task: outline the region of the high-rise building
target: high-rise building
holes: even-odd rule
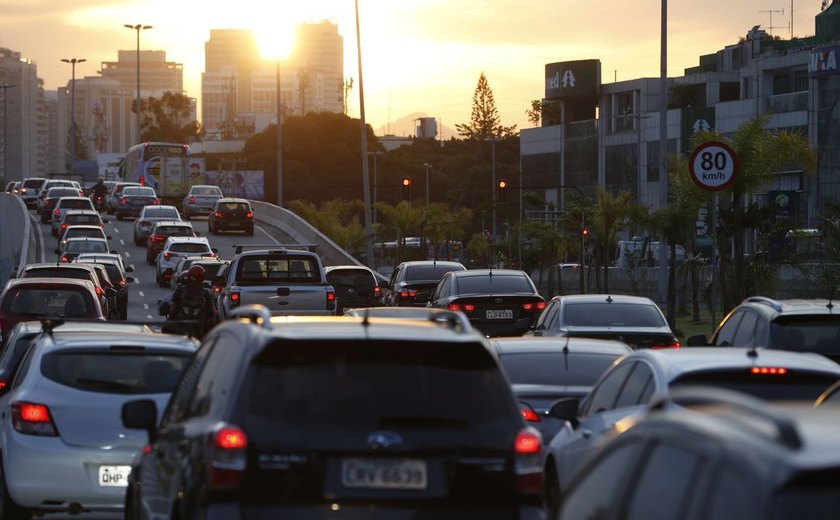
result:
[[[183,92],[183,65],[178,63],[166,61],[166,52],[159,50],[141,50],[139,54],[140,58],[140,84],[141,96],[144,91],[153,92]],[[119,50],[117,62],[102,62],[101,67],[101,77],[105,79],[114,79],[125,87],[134,91],[136,97],[137,81],[137,50]]]
[[[213,29],[210,33],[210,38],[205,44],[205,73],[202,79],[202,122],[207,129],[217,133],[221,130],[227,135],[231,133],[229,129],[235,119],[235,114],[252,111],[251,102],[251,72],[261,66],[262,62],[258,44],[252,31],[244,29]]]
[[[339,35],[337,25],[328,21],[317,23],[305,23],[298,26],[296,32],[295,46],[290,59],[290,66],[299,73],[300,105],[295,112],[302,113],[324,111],[342,113],[344,109],[344,73],[343,64],[344,58],[343,37]]]
[[[38,79],[36,65],[16,52],[6,48],[0,48],[0,82],[3,86],[0,90],[0,118],[0,178],[7,180],[19,180],[43,171],[44,166],[43,159],[46,154],[46,139],[37,132],[44,129],[44,94],[42,80]]]

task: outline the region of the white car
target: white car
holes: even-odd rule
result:
[[[72,225],[67,228],[58,242],[58,249],[62,248],[65,241],[71,238],[83,237],[98,238],[106,240],[110,240],[112,236],[106,235],[105,231],[101,226],[93,225]]]
[[[81,253],[76,257],[76,261],[84,260],[91,261],[97,261],[102,260],[118,262],[120,269],[124,272],[132,272],[135,270],[130,266],[126,267],[120,254],[116,253]]]
[[[62,241],[60,250],[60,262],[65,263],[72,262],[80,253],[115,253],[115,251],[110,251],[108,243],[106,239],[98,238],[78,237]]]
[[[44,201],[50,188],[59,187],[67,187],[77,189],[77,196],[84,196],[83,191],[78,181],[63,179],[47,179],[43,184],[40,189],[37,196],[36,207],[39,212],[42,210]]]
[[[176,207],[169,205],[151,205],[143,207],[134,224],[133,240],[136,246],[144,246],[149,235],[155,224],[160,221],[180,221],[181,217]]]
[[[182,257],[189,256],[200,256],[207,259],[217,259],[217,250],[212,248],[206,237],[191,237],[173,236],[168,238],[161,252],[157,257],[156,274],[156,278],[157,284],[161,287],[167,287],[172,276],[175,268]]]
[[[64,215],[68,210],[87,210],[96,211],[93,202],[87,197],[80,196],[78,197],[62,197],[57,203],[52,215],[52,236],[58,238],[58,231]]]
[[[184,218],[188,220],[195,215],[208,215],[213,212],[214,207],[217,200],[223,197],[223,193],[219,187],[214,185],[193,185],[183,200],[182,205]]]

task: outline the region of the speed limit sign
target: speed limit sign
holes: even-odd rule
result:
[[[726,143],[711,141],[699,145],[692,154],[689,161],[689,169],[692,179],[700,188],[711,191],[721,190],[729,186],[734,180],[738,170],[738,164],[735,152]]]

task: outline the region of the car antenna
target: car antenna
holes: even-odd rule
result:
[[[570,336],[566,336],[566,340],[562,351],[564,355],[565,368],[567,372],[569,370],[568,361],[568,356],[570,351],[569,348]]]
[[[369,315],[370,309],[366,308],[364,312],[363,317],[362,326],[366,328],[370,325],[369,319]]]
[[[835,288],[833,286],[832,288],[829,296],[829,300],[827,305],[826,306],[829,310],[831,312],[834,306],[832,300],[833,302],[833,296]]]
[[[606,299],[607,304],[608,303],[612,303],[613,302],[613,298],[612,300],[611,295],[608,295]]]

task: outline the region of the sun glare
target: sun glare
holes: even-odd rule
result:
[[[261,27],[257,26],[253,27],[254,34],[260,49],[262,57],[266,59],[284,59],[288,57],[292,51],[294,46],[294,28],[291,26],[283,26],[274,22]]]

